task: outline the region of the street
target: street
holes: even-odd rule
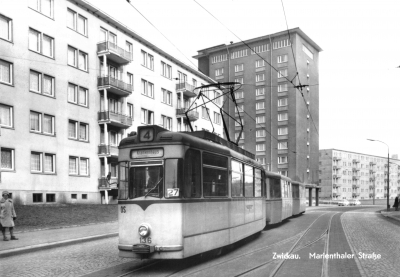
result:
[[[168,261],[123,259],[118,257],[117,244],[118,238],[114,237],[14,256],[2,258],[2,276],[308,276],[398,276],[400,269],[396,253],[400,253],[400,246],[395,242],[400,240],[400,222],[384,217],[378,212],[385,207],[312,207],[303,215],[289,219],[272,228],[267,228],[261,233],[234,245],[228,249],[223,249],[222,253],[210,253],[181,260]]]

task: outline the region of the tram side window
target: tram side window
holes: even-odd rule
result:
[[[288,197],[287,193],[288,195],[287,188],[287,182],[285,180],[281,180],[281,185],[283,193],[283,196],[281,197],[286,198]]]
[[[181,197],[182,195],[182,191],[181,193],[182,187],[182,166],[183,162],[182,159],[166,159],[165,164],[165,197],[168,198],[172,198]]]
[[[190,149],[187,150],[185,155],[184,170],[184,185],[185,183],[184,192],[184,198],[197,198],[201,197],[201,160],[200,151]]]
[[[274,199],[281,198],[281,184],[279,179],[270,179],[269,185],[270,191],[270,199]]]
[[[232,197],[243,197],[243,164],[239,162],[233,160],[231,161],[232,171],[232,193],[231,191]]]
[[[126,162],[120,162],[119,165],[119,181],[118,183],[119,191],[118,195],[120,200],[128,199],[128,163]]]
[[[253,171],[253,167],[246,165],[244,166],[245,170],[245,197],[254,197],[254,180]]]
[[[292,197],[298,199],[300,195],[299,194],[299,185],[292,184]]]
[[[227,196],[228,191],[227,188],[227,171],[228,159],[225,157],[215,155],[206,153],[203,153],[203,193],[204,197],[217,196]]]
[[[255,169],[255,191],[254,189],[255,195],[253,196],[258,197],[262,197],[262,188],[261,170],[257,169]]]

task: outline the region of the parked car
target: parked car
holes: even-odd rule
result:
[[[354,200],[350,200],[349,203],[349,205],[354,206],[361,205],[361,202],[359,200],[355,199]]]
[[[338,206],[349,206],[350,202],[348,200],[344,199],[342,201],[341,199],[338,203]]]

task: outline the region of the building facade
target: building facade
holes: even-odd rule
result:
[[[325,149],[319,151],[320,159],[319,157],[320,182],[321,190],[320,197],[326,199],[338,200],[343,199],[387,199],[387,190],[388,158],[335,149]],[[391,199],[396,197],[400,191],[400,160],[398,160],[396,154],[389,159],[389,198]]]
[[[303,32],[298,28],[281,32],[228,45],[223,44],[205,49],[199,50],[197,55],[199,70],[219,82],[235,82],[243,84],[235,93],[235,97],[238,104],[238,112],[232,104],[224,105],[224,109],[238,120],[241,116],[244,127],[244,132],[239,141],[239,145],[249,151],[255,153],[258,160],[268,169],[290,177],[291,179],[309,184],[318,184],[319,116],[319,52],[323,50]],[[229,122],[230,138],[238,138],[241,126],[231,119]],[[299,90],[294,87],[301,84],[306,86]]]
[[[23,204],[42,203],[107,203],[117,198],[118,146],[120,140],[143,124],[156,124],[173,131],[189,131],[184,111],[194,102],[196,94],[195,87],[215,82],[209,77],[190,67],[137,34],[131,29],[85,1],[47,0],[8,1],[3,1],[0,13],[0,119],[1,175],[0,190],[10,191],[15,202]],[[208,113],[200,108],[189,113],[189,120],[195,130],[210,129],[213,122],[215,133],[221,136],[223,131],[218,107],[210,104]],[[111,177],[110,182],[106,178],[107,174]]]

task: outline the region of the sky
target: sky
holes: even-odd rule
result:
[[[291,28],[299,27],[324,50],[320,53],[319,68],[320,117],[319,128],[319,141],[320,149],[338,149],[386,157],[389,150],[384,143],[367,141],[367,138],[383,141],[388,145],[390,154],[400,154],[400,67],[400,26],[400,0],[360,0],[266,0],[262,1],[252,0],[131,0],[131,5],[125,0],[86,0],[129,27],[137,33],[164,50],[172,54],[186,64],[197,67],[197,60],[191,58],[198,50],[232,41],[237,42],[286,30],[287,26]],[[214,17],[207,13],[201,6],[208,10]]]

